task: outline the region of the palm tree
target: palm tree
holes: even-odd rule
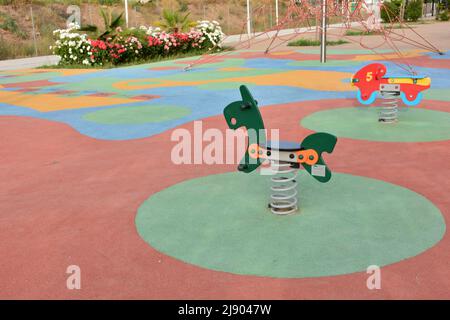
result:
[[[98,39],[104,40],[107,38],[114,38],[116,35],[116,29],[124,24],[123,12],[117,15],[110,10],[107,14],[103,9],[99,9],[103,20],[104,26],[104,32],[97,36]],[[79,29],[88,32],[99,33],[99,28],[95,25],[87,25]]]
[[[163,17],[163,21],[160,21],[157,23],[159,27],[166,31],[175,33],[183,31],[187,31],[189,28],[193,27],[195,23],[188,19],[190,13],[183,15],[180,11],[176,11],[164,9],[162,13]]]

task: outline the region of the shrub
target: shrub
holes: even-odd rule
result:
[[[75,24],[71,24],[67,29],[59,29],[54,31],[53,34],[56,39],[54,46],[50,47],[56,55],[61,57],[60,64],[67,65],[81,64],[88,65],[93,64],[93,62],[90,58],[91,45],[88,39],[86,34],[80,34],[76,32],[79,28],[79,26]]]
[[[96,25],[84,25],[79,31],[90,32],[95,37],[100,40],[104,40],[108,38],[113,38],[117,35],[117,31],[124,25],[125,21],[123,17],[123,12],[119,14],[114,14],[110,8],[107,12],[100,7],[100,14],[102,17],[103,23],[104,25],[103,32],[100,32],[100,28]]]
[[[400,0],[391,0],[388,2],[386,1],[382,4],[380,12],[381,18],[385,23],[394,22],[399,21],[400,11],[400,9],[402,1]]]
[[[447,10],[442,11],[439,15],[439,20],[444,21],[448,21],[449,19],[449,15]]]
[[[113,64],[127,63],[135,61],[140,59],[142,55],[142,50],[143,46],[139,39],[133,36],[126,37],[120,34],[115,40],[114,44],[117,51],[117,53],[111,53],[112,59]]]
[[[102,40],[90,40],[91,48],[89,56],[89,60],[91,65],[103,65],[108,62],[109,62],[110,58],[110,44]]]
[[[438,7],[438,12],[435,19],[443,21],[448,21],[449,19],[449,15],[448,10],[444,4],[442,2]]]
[[[158,25],[162,28],[167,31],[176,33],[181,32],[188,30],[193,26],[193,22],[189,18],[190,13],[183,13],[180,11],[176,11],[165,9],[162,10],[163,20],[158,22]]]
[[[210,49],[216,48],[221,48],[221,42],[224,37],[224,33],[223,33],[219,23],[216,21],[211,22],[206,20],[204,21],[198,21],[196,28],[199,31],[203,34],[202,41],[200,47],[206,47]]]
[[[115,4],[119,4],[122,2],[119,0],[99,0],[97,1],[100,5],[104,5],[111,6]]]
[[[220,25],[216,22],[200,21],[197,29],[192,29],[188,32],[176,32],[168,33],[157,28],[141,26],[140,28],[131,28],[123,31],[119,26],[113,31],[114,37],[111,36],[106,38],[88,39],[87,34],[80,34],[80,28],[76,25],[71,25],[68,29],[54,30],[55,41],[53,47],[53,52],[61,57],[60,65],[68,65],[81,64],[94,66],[109,63],[116,65],[141,60],[150,60],[164,56],[183,54],[192,52],[198,53],[214,49],[220,48],[220,43],[223,39],[224,35],[221,30]]]
[[[121,31],[120,35],[124,37],[133,37],[137,38],[141,43],[143,43],[147,41],[148,34],[149,35],[152,33],[147,34],[148,30],[146,27],[143,26],[139,28],[134,28],[134,27],[127,29]]]
[[[410,0],[407,5],[405,9],[405,18],[410,21],[414,22],[419,20],[420,17],[421,19],[422,14],[423,4],[423,0]]]
[[[2,35],[0,33],[0,60],[6,59],[10,57],[11,52],[9,44],[4,40]]]
[[[319,46],[321,45],[321,41],[320,40],[302,39],[297,39],[299,40],[292,41],[288,43],[288,46]],[[348,43],[348,41],[342,40],[340,39],[336,41],[326,41],[326,43],[328,46],[332,46],[337,45]]]
[[[347,36],[359,36],[363,35],[365,36],[374,35],[378,35],[382,34],[378,31],[358,30],[347,30],[345,34]]]
[[[23,39],[27,38],[27,37],[26,33],[21,30],[17,24],[16,20],[15,20],[10,16],[7,14],[0,12],[0,29],[1,29],[12,32],[18,36]]]
[[[158,38],[160,37],[153,35],[149,35],[147,39],[147,43],[144,47],[144,56],[152,58],[153,57],[155,57],[160,56],[164,54],[163,43],[164,42]]]

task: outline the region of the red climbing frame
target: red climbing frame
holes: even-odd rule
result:
[[[334,26],[327,30],[327,34],[358,43],[361,47],[370,50],[379,55],[385,60],[389,60],[393,57],[386,57],[382,52],[378,51],[385,44],[393,50],[395,58],[392,62],[411,74],[417,74],[397,45],[398,42],[405,43],[414,47],[441,54],[440,50],[428,41],[401,19],[393,14],[382,2],[375,8],[369,8],[363,0],[357,0],[352,3],[348,0],[337,1],[333,0],[327,0],[327,18]],[[285,0],[287,8],[286,13],[279,20],[278,24],[262,32],[253,33],[250,37],[243,39],[242,35],[246,34],[245,29],[247,22],[243,20],[239,42],[233,47],[237,50],[247,48],[252,44],[256,44],[269,40],[269,44],[264,51],[266,53],[296,38],[301,34],[316,33],[320,30],[321,8],[320,1],[318,0],[313,4],[309,1],[303,0]],[[363,43],[364,32],[358,41],[346,35],[347,30],[354,30],[380,33],[383,42],[374,46],[369,46]],[[210,62],[217,57],[230,53],[228,52],[204,55],[188,67]],[[373,9],[381,10],[383,7],[390,21],[386,24],[379,23]],[[266,5],[262,5],[252,10],[252,16],[260,15]],[[287,35],[282,35],[284,29],[293,29],[293,32]],[[410,35],[407,35],[406,30],[410,31]]]

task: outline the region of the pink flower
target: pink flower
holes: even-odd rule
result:
[[[155,37],[151,36],[149,36],[148,39],[148,46],[156,46],[162,44],[162,41],[159,39]]]

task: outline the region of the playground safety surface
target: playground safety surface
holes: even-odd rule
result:
[[[415,50],[406,51],[406,56],[419,73],[431,77],[432,84],[418,107],[401,107],[398,125],[377,124],[376,107],[359,106],[349,82],[352,74],[370,61],[383,61],[391,73],[401,73],[389,51],[378,57],[364,50],[331,49],[327,65],[318,64],[316,49],[274,51],[265,56],[258,51],[246,50],[220,55],[206,63],[194,58],[106,70],[54,69],[32,69],[0,72],[0,167],[0,298],[229,299],[263,298],[268,299],[332,298],[395,299],[450,298],[450,240],[446,227],[450,217],[449,179],[450,133],[450,58]],[[170,157],[174,143],[170,139],[174,128],[186,128],[192,132],[195,120],[202,120],[203,131],[213,127],[223,131],[227,128],[221,112],[228,103],[239,99],[238,86],[245,83],[259,103],[266,127],[280,129],[281,138],[296,141],[317,130],[337,134],[338,142],[332,155],[325,155],[334,175],[329,185],[319,185],[308,176],[299,175],[301,213],[287,217],[272,216],[266,206],[262,176],[236,173],[236,165],[174,165]],[[65,269],[70,265],[81,266],[82,290],[67,290]],[[382,266],[382,290],[368,290],[366,267],[373,264]],[[193,62],[198,63],[192,70],[184,71],[184,67]]]

